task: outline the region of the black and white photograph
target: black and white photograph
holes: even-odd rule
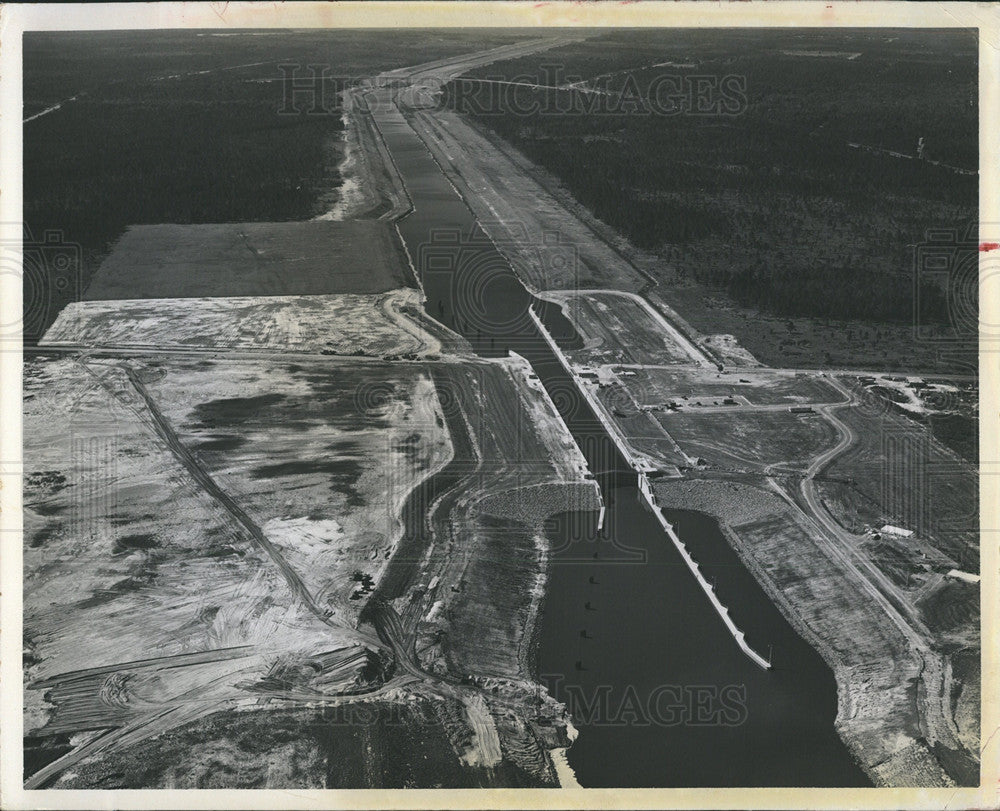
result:
[[[996,611],[1000,216],[997,205],[998,6],[986,3],[733,3],[379,3],[6,6],[3,10],[2,324],[3,804],[12,808],[217,808],[280,807],[670,807],[683,796],[686,807],[997,807]]]

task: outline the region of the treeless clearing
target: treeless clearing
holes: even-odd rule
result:
[[[265,350],[288,352],[376,355],[432,354],[441,352],[446,341],[453,350],[459,339],[448,340],[440,326],[433,330],[423,313],[419,291],[409,287],[373,295],[343,294],[305,296],[260,296],[246,297],[142,299],[110,301],[86,301],[67,305],[39,344],[44,346],[75,345],[108,347],[170,349]]]
[[[666,321],[654,313],[649,304],[634,296],[610,291],[588,290],[569,293],[546,293],[545,298],[559,302],[584,340],[584,348],[566,352],[571,361],[580,365],[623,364],[691,364],[704,362],[703,356]],[[621,340],[627,334],[628,342]]]
[[[83,297],[87,300],[245,296],[320,295],[338,293],[378,293],[412,283],[412,276],[398,235],[390,224],[380,221],[310,221],[281,223],[245,223],[194,225],[138,225],[128,228],[99,269]]]
[[[28,469],[25,481],[25,628],[29,678],[42,678],[83,668],[241,645],[272,663],[368,641],[354,629],[366,578],[377,578],[399,534],[398,505],[417,481],[431,473],[451,455],[433,386],[417,365],[332,370],[327,362],[317,368],[201,362],[129,363],[193,459],[259,526],[315,604],[328,613],[326,622],[311,612],[273,559],[192,475],[155,432],[150,412],[118,362],[42,360],[28,364],[25,382]],[[49,713],[37,691],[27,690],[27,730],[40,728]],[[168,682],[198,688],[197,674],[171,669]],[[264,679],[264,659],[251,658],[240,679]],[[66,415],[66,430],[53,434],[42,428],[55,412]],[[339,690],[356,675],[335,678],[325,689]],[[240,695],[232,679],[227,696]]]
[[[776,465],[792,468],[806,468],[813,457],[836,444],[836,435],[830,424],[817,414],[797,414],[779,411],[700,414],[686,411],[677,413],[661,413],[656,416],[667,432],[689,456],[703,458],[715,465],[730,466],[734,463],[761,468]]]
[[[704,406],[731,397],[738,397],[752,405],[796,405],[812,403],[829,403],[842,401],[844,396],[816,375],[797,374],[793,375],[764,369],[742,369],[720,373],[714,370],[692,369],[675,370],[646,368],[634,370],[635,374],[621,379],[640,405],[656,405],[676,400],[681,406],[694,408],[694,401],[701,401]],[[682,402],[680,398],[686,398],[688,402]]]

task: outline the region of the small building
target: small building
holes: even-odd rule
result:
[[[880,529],[881,533],[895,536],[908,538],[913,536],[914,532],[910,530],[892,525],[887,524]]]
[[[810,406],[793,406],[789,408],[789,412],[794,413],[814,413],[814,409]]]

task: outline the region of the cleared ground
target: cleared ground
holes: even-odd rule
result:
[[[828,476],[846,482],[818,482],[819,487],[835,518],[845,527],[859,532],[865,524],[878,528],[889,522],[912,531],[960,569],[978,573],[979,559],[978,487],[975,468],[936,440],[926,427],[888,411],[872,411],[867,405],[838,412],[855,435],[855,444],[827,467]],[[916,541],[885,538],[891,542],[914,546]]]
[[[35,359],[27,367],[25,386],[26,454],[36,465],[26,474],[25,634],[27,673],[26,758],[39,786],[151,785],[355,785],[351,774],[327,772],[306,743],[277,747],[269,774],[254,778],[234,764],[245,761],[218,725],[243,724],[242,708],[266,713],[305,701],[332,706],[385,697],[388,708],[424,695],[435,705],[428,729],[448,743],[452,759],[432,745],[443,764],[426,774],[414,760],[415,782],[436,770],[448,785],[489,785],[500,768],[510,784],[552,783],[545,747],[558,745],[551,725],[563,711],[544,697],[530,702],[529,643],[541,597],[546,557],[540,524],[551,512],[598,508],[596,485],[584,478],[585,463],[540,385],[521,359],[441,365],[297,359],[286,363],[173,358],[166,360]],[[394,601],[400,636],[378,637],[363,613],[391,570],[403,572],[402,597]],[[181,778],[191,757],[172,748],[191,734],[233,766],[221,783],[206,775]],[[431,535],[409,538],[404,506],[423,483],[446,471],[457,473],[431,502],[415,503],[420,526],[430,517]],[[322,740],[337,753],[393,736],[391,722],[376,721],[367,732],[356,723]],[[507,710],[526,705],[549,720],[537,728]],[[467,675],[494,680],[485,699],[476,686],[450,686]],[[69,430],[50,434],[52,413],[67,414]],[[366,773],[360,785],[395,784],[386,774]],[[414,673],[440,673],[442,681],[417,684]],[[417,734],[417,721],[403,717],[404,735]]]
[[[345,293],[374,294],[413,283],[399,236],[390,224],[379,221],[312,221],[308,222],[187,225],[132,225],[115,245],[84,294],[86,300],[172,298],[226,296],[282,296]]]
[[[661,413],[656,416],[667,432],[689,456],[701,458],[709,464],[721,466],[743,466],[759,470],[773,465],[798,470],[807,466],[811,458],[836,445],[836,435],[831,426],[817,414],[796,414],[785,411],[737,412],[723,416],[718,414],[700,414],[695,412]]]
[[[79,302],[66,307],[46,334],[40,345],[77,345],[126,348],[144,346],[161,349],[278,350],[286,352],[380,355],[430,354],[456,348],[460,339],[431,324],[423,314],[419,290],[405,288],[374,295],[343,294],[316,296],[202,298]]]
[[[640,409],[635,403],[632,390],[619,381],[610,384],[594,386],[591,382],[584,384],[589,386],[595,398],[603,407],[605,415],[628,444],[635,457],[644,459],[655,469],[669,469],[674,466],[688,466],[692,462],[664,429],[654,412]]]
[[[305,365],[293,367],[195,362],[164,367],[166,373],[148,384],[149,391],[180,437],[224,489],[240,501],[304,579],[321,605],[356,618],[360,602],[352,598],[366,578],[376,581],[402,530],[398,517],[401,504],[415,483],[446,463],[451,449],[438,424],[440,408],[432,381],[423,370],[407,365]]]
[[[541,523],[550,515],[570,510],[598,509],[597,483],[585,479],[586,463],[538,382],[527,379],[525,363],[516,359],[500,363],[440,366],[435,371],[435,381],[453,442],[454,459],[441,475],[442,485],[433,492],[432,533],[414,532],[405,539],[383,582],[405,622],[421,639],[422,658],[429,669],[456,674],[473,673],[518,680],[527,677],[530,666],[527,645],[538,608],[547,552]],[[425,515],[430,505],[426,503],[417,513]]]
[[[224,789],[237,785],[249,789],[400,788],[440,785],[473,789],[479,776],[462,766],[454,756],[450,734],[456,726],[437,705],[445,702],[423,700],[405,703],[378,701],[359,707],[293,708],[225,710],[176,728],[158,738],[115,753],[59,781],[59,788],[147,788]],[[516,784],[516,773],[507,778]]]
[[[583,339],[584,348],[566,352],[573,363],[580,365],[631,364],[688,364],[704,362],[704,357],[646,303],[635,296],[593,290],[559,294],[547,293],[545,298],[559,302]],[[621,340],[627,334],[628,341]]]
[[[973,465],[979,461],[979,396],[977,383],[973,380],[945,380],[915,377],[904,378],[900,375],[884,375],[875,377],[855,378],[851,382],[887,403],[893,403],[898,409],[922,424],[928,426],[934,437]]]
[[[31,682],[102,665],[110,668],[97,679],[50,690],[51,706],[43,703],[40,689],[26,690],[26,731],[47,736],[113,726],[143,737],[248,696],[302,691],[319,696],[377,688],[387,653],[374,634],[356,630],[358,613],[400,535],[399,505],[413,486],[447,461],[451,453],[434,387],[426,373],[414,365],[344,367],[239,363],[39,360],[28,364],[25,379],[26,472],[25,483],[25,610],[26,678]],[[175,659],[188,652],[240,648],[209,666]],[[138,680],[124,663],[168,657]],[[64,415],[58,433],[51,432],[52,414]],[[113,688],[121,699],[99,699]]]
[[[655,406],[673,402],[681,408],[707,407],[724,403],[726,398],[735,399],[740,406],[800,405],[814,403],[830,403],[842,401],[843,397],[837,390],[815,375],[789,374],[759,369],[743,369],[721,373],[714,370],[687,369],[675,371],[664,369],[632,369],[633,374],[622,379],[639,405]]]

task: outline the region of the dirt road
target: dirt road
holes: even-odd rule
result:
[[[244,529],[247,534],[267,555],[280,571],[289,588],[298,600],[315,616],[325,624],[378,649],[383,646],[379,640],[362,631],[334,620],[331,612],[319,606],[299,575],[287,562],[282,554],[240,505],[216,483],[213,478],[181,441],[155,402],[134,367],[124,365],[123,369],[130,382],[145,404],[157,433],[178,460],[207,494],[217,501],[230,516]]]

